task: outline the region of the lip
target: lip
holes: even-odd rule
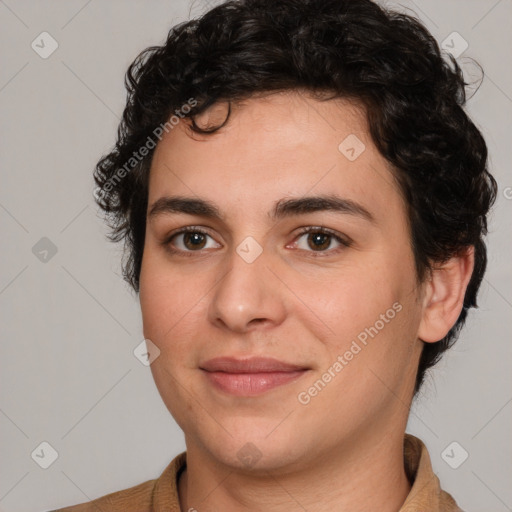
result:
[[[256,357],[245,359],[239,359],[231,357],[220,357],[209,360],[200,366],[209,382],[218,389],[232,395],[239,396],[253,396],[261,394],[293,381],[304,375],[310,369],[304,366],[288,363],[271,358],[261,357]]]
[[[239,374],[244,373],[256,373],[279,372],[289,372],[308,369],[304,366],[284,362],[273,358],[263,357],[253,357],[244,359],[240,359],[233,357],[218,357],[201,364],[200,368],[209,372],[218,372],[235,373]]]

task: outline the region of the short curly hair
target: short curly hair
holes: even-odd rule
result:
[[[96,201],[105,214],[112,241],[125,241],[123,276],[138,293],[145,234],[149,175],[154,146],[155,127],[164,126],[175,113],[188,121],[195,132],[212,133],[228,122],[229,114],[222,124],[209,129],[199,128],[193,119],[218,101],[239,101],[258,93],[292,90],[327,93],[329,98],[348,98],[360,102],[365,108],[371,137],[378,150],[390,163],[408,206],[411,240],[419,282],[436,265],[474,246],[475,266],[459,318],[446,337],[437,343],[424,343],[415,384],[415,395],[422,384],[425,373],[455,341],[470,308],[477,306],[476,297],[487,264],[486,247],[483,238],[487,232],[487,214],[496,197],[497,183],[487,170],[487,148],[483,136],[462,108],[466,102],[466,85],[461,68],[451,54],[444,58],[436,41],[420,21],[412,16],[386,9],[369,0],[232,0],[220,4],[198,18],[173,26],[164,45],[149,47],[138,55],[126,72],[127,101],[113,150],[99,161],[94,172]],[[134,158],[145,145],[144,158]]]

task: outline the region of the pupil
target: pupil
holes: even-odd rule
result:
[[[186,246],[188,242],[191,242],[192,248],[196,248],[204,242],[203,237],[204,239],[204,235],[196,232],[197,233],[187,233],[185,239]]]
[[[328,247],[329,243],[329,239],[330,235],[328,235],[320,233],[315,233],[310,236],[314,239],[313,240],[314,248],[318,249],[320,248],[324,248]]]

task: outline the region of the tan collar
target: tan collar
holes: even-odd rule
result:
[[[427,448],[421,440],[409,434],[405,434],[404,441],[404,460],[406,473],[412,484],[411,490],[406,500],[402,506],[399,512],[416,512],[420,511],[437,512],[462,512],[452,497],[447,493],[441,489],[439,480],[433,471],[429,454]]]

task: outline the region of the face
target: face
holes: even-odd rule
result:
[[[140,281],[140,297],[145,335],[161,352],[150,368],[164,403],[185,433],[187,447],[228,465],[250,470],[245,454],[259,460],[253,471],[305,466],[317,458],[347,451],[369,436],[404,428],[419,357],[418,329],[421,319],[421,288],[417,284],[406,207],[386,162],[371,142],[363,110],[347,100],[319,101],[293,91],[254,98],[233,106],[229,122],[215,135],[192,135],[184,121],[169,132],[156,147],[150,174],[147,228]],[[282,366],[248,364],[246,360],[257,357],[274,358]],[[233,358],[215,365],[213,358]]]

